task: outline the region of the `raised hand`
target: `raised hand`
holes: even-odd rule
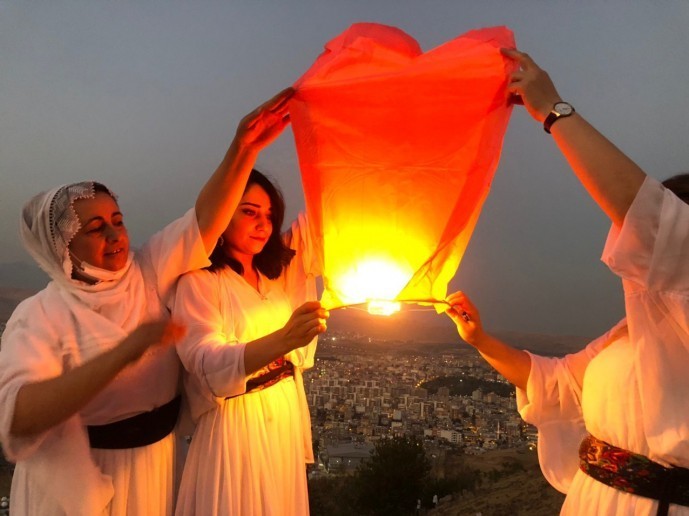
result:
[[[275,140],[289,122],[288,102],[295,92],[294,88],[286,88],[269,100],[244,117],[239,123],[235,139],[241,147],[252,148],[256,153]]]
[[[170,320],[159,320],[142,323],[136,328],[119,344],[127,351],[127,355],[130,361],[137,360],[150,346],[160,345],[164,346],[169,345],[184,336],[186,329],[183,325]]]
[[[459,291],[449,295],[446,300],[451,307],[445,312],[455,323],[462,339],[469,344],[475,347],[478,345],[478,341],[484,336],[484,332],[480,318],[480,315],[478,310],[463,292]]]
[[[512,73],[509,79],[508,92],[519,99],[518,103],[523,103],[530,115],[539,122],[543,121],[556,103],[562,100],[547,72],[541,69],[528,54],[512,49],[502,49],[501,52],[504,56],[514,60],[520,65],[520,69]]]
[[[329,316],[329,312],[322,307],[319,301],[311,301],[303,304],[295,310],[283,329],[283,336],[290,350],[301,347],[309,343],[317,335],[326,331],[326,320]]]
[[[463,292],[459,291],[449,295],[446,299],[450,306],[446,313],[455,323],[462,339],[469,344],[476,348],[484,359],[510,382],[520,388],[525,390],[529,375],[531,364],[530,356],[526,352],[514,348],[485,332],[482,326],[479,312],[470,300]]]

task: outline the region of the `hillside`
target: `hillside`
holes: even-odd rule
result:
[[[481,486],[474,494],[466,492],[451,499],[441,500],[437,508],[427,512],[427,516],[453,516],[481,514],[483,516],[551,516],[559,513],[564,496],[549,485],[541,473],[535,451],[493,450],[479,456],[466,456],[465,461],[468,466],[483,471],[483,480]]]
[[[403,349],[432,352],[450,352],[457,349],[466,349],[467,345],[459,338],[455,325],[445,315],[426,310],[417,311],[407,310],[389,317],[373,316],[359,309],[332,310],[328,324],[329,332],[351,333],[355,336],[363,336],[382,341],[395,341],[395,349]],[[495,335],[514,346],[540,354],[559,356],[580,350],[589,342],[590,338],[578,336],[557,336],[505,331],[497,331]]]

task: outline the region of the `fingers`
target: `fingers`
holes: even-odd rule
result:
[[[474,305],[464,293],[459,291],[448,296],[446,300],[451,307],[446,312],[456,323],[463,321],[464,323],[468,323],[478,318],[478,312]]]
[[[262,107],[269,109],[273,111],[282,109],[286,107],[289,101],[296,92],[295,88],[289,87],[284,89],[277,94],[265,103],[264,103]]]
[[[319,301],[307,301],[294,310],[293,315],[302,314],[310,312],[317,310],[321,310],[326,311],[322,306]]]
[[[524,101],[520,94],[516,92],[510,92],[508,98],[508,102],[509,104],[518,105],[524,105]]]
[[[288,116],[288,105],[289,101],[296,91],[290,87],[284,89],[270,99],[259,106],[243,118],[241,125],[245,125],[247,129],[251,129],[263,118],[267,115],[272,116],[278,119],[283,119]]]
[[[175,321],[169,320],[158,320],[144,323],[140,326],[142,334],[142,336],[148,345],[163,344],[168,344],[180,339],[186,334],[186,326]]]
[[[516,49],[501,48],[500,51],[502,55],[511,59],[515,61],[519,64],[522,69],[526,69],[532,67],[537,66],[535,62],[527,53],[521,52]]]
[[[297,333],[312,335],[309,340],[318,334],[327,331],[327,326],[326,322],[329,316],[329,311],[322,307],[319,301],[311,301],[305,303],[296,309],[292,315],[291,320],[293,327]]]
[[[164,344],[171,343],[179,340],[185,335],[187,331],[187,327],[183,324],[172,320],[167,322],[166,326],[161,339],[161,343]]]
[[[290,87],[284,89],[269,100],[257,108],[256,114],[267,114],[275,116],[281,119],[288,115],[288,105],[289,101],[296,91]]]

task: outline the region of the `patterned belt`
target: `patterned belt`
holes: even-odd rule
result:
[[[588,475],[600,482],[621,491],[648,498],[659,500],[657,515],[664,516],[668,514],[669,504],[689,506],[689,469],[680,467],[665,467],[643,455],[638,454],[619,448],[589,435],[582,442],[579,449],[580,469]]]
[[[267,372],[258,376],[253,377],[246,382],[246,389],[244,393],[239,395],[247,394],[251,392],[261,390],[271,386],[286,378],[294,376],[294,367],[292,363],[281,357],[267,366]],[[229,399],[237,396],[230,396],[225,399]]]

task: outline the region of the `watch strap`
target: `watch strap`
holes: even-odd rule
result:
[[[571,109],[569,113],[564,114],[559,112],[553,108],[544,120],[543,125],[544,131],[549,134],[551,133],[551,128],[554,123],[558,120],[570,116],[575,113],[575,108],[568,103],[563,103],[568,105]]]

